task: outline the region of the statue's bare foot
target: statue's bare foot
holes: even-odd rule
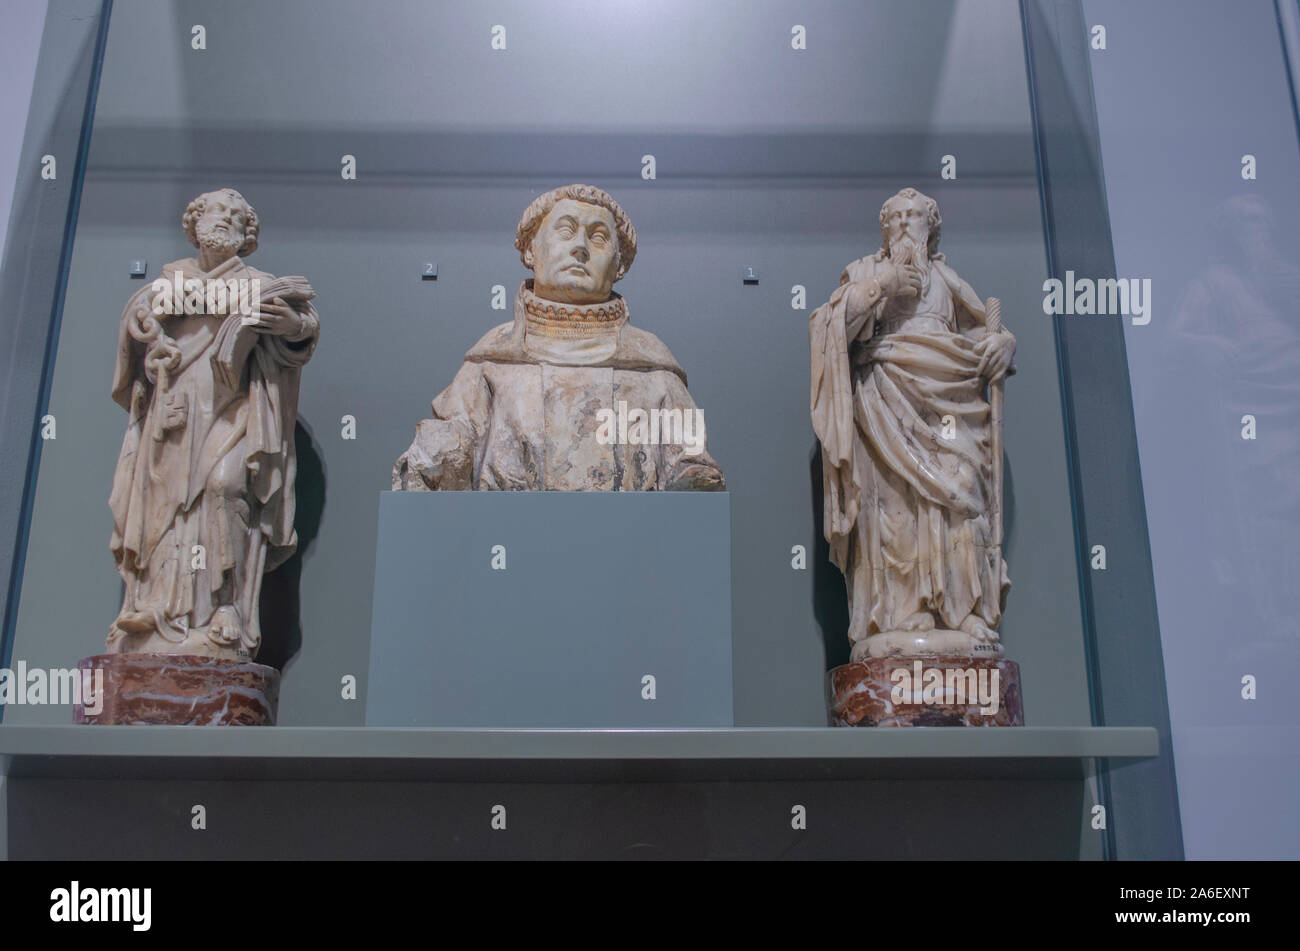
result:
[[[980,618],[973,614],[968,616],[960,623],[960,629],[976,640],[993,642],[997,640],[997,634]]]
[[[898,630],[913,632],[914,631],[927,631],[935,629],[936,625],[934,617],[931,613],[922,611],[912,614],[898,625]]]
[[[222,605],[216,610],[208,627],[208,638],[214,643],[222,647],[226,647],[240,643],[243,637],[244,629],[243,624],[235,607],[231,605]]]
[[[143,611],[125,611],[119,615],[110,630],[110,639],[115,639],[112,632],[116,631],[119,637],[124,634],[147,634],[153,632],[156,626],[154,617],[152,613]]]
[[[984,623],[984,618],[973,615],[969,615],[962,620],[961,626],[963,633],[970,635],[971,643],[971,653],[982,657],[993,656],[1001,656],[1002,646],[998,643],[997,632]]]

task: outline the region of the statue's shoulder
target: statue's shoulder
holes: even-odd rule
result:
[[[162,265],[160,276],[171,282],[177,272],[184,279],[201,275],[202,271],[196,258],[190,257],[175,260]]]
[[[162,266],[162,271],[169,274],[175,271],[181,271],[182,273],[193,274],[202,273],[197,259],[193,257],[188,257],[168,262]]]
[[[244,262],[243,266],[247,274],[249,279],[257,279],[265,282],[269,282],[276,279],[275,275],[252,266]]]
[[[931,265],[944,279],[950,285],[960,286],[966,283],[946,261],[946,259],[941,253],[931,258]]]
[[[665,370],[675,373],[685,381],[685,372],[669,349],[656,334],[628,323],[624,325],[620,332],[616,358],[618,364],[631,368],[652,370],[657,369]]]
[[[485,333],[466,355],[466,360],[477,362],[496,359],[510,361],[517,359],[521,351],[520,345],[516,338],[514,322],[507,322],[497,326]]]
[[[847,284],[869,279],[874,273],[883,256],[883,252],[878,251],[849,263],[845,268],[841,276],[841,284]]]
[[[975,316],[982,320],[985,312],[984,303],[970,284],[963,279],[946,261],[942,256],[937,256],[931,260],[932,266],[943,279],[950,289],[957,301]]]
[[[128,298],[123,309],[123,319],[130,317],[137,307],[147,304],[151,304],[153,299],[157,292],[151,283],[147,283],[137,288]]]
[[[123,309],[123,319],[132,316],[138,307],[152,301],[158,292],[154,285],[158,280],[166,280],[169,284],[174,278],[175,273],[179,272],[184,277],[199,273],[197,260],[191,257],[168,262],[162,265],[159,277],[145,282],[130,295]]]

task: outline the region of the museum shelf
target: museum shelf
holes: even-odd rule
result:
[[[27,778],[146,779],[541,781],[678,780],[706,781],[812,779],[1060,779],[1087,775],[1090,760],[1106,759],[1112,767],[1150,759],[1159,755],[1158,731],[1150,727],[1032,727],[1001,729],[916,728],[912,729],[768,728],[620,730],[563,730],[293,727],[205,729],[160,726],[90,727],[70,726],[0,726],[0,752],[6,776]]]

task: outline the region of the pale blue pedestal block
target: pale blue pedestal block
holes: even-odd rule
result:
[[[728,493],[504,492],[392,492],[381,495],[369,671],[364,693],[368,726],[595,728],[710,727],[733,726],[732,680],[730,503]],[[647,677],[653,677],[654,699],[645,699]]]

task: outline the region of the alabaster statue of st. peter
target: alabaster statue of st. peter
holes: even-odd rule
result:
[[[413,442],[397,461],[392,474],[393,490],[722,490],[724,475],[706,450],[703,415],[688,392],[686,373],[656,335],[629,323],[629,305],[612,287],[633,265],[637,236],[626,214],[608,193],[590,185],[569,185],[540,195],[525,211],[517,227],[515,246],[534,277],[521,283],[514,302],[514,319],[491,330],[470,350],[452,382],[432,403],[432,417],[418,423]]]
[[[243,662],[255,656],[261,641],[258,609],[262,577],[294,552],[295,430],[300,372],[314,352],[319,330],[312,289],[303,277],[277,277],[250,266],[246,260],[258,247],[259,219],[241,193],[227,188],[199,195],[186,208],[181,224],[197,255],[166,264],[159,279],[131,296],[121,317],[112,396],[129,415],[109,501],[113,517],[111,549],[124,584],[123,603],[106,639],[109,653],[188,654]]]

